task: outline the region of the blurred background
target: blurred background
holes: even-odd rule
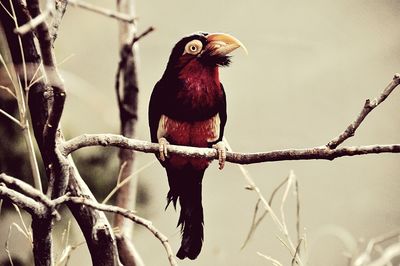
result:
[[[234,1],[220,0],[186,1],[180,0],[168,1],[136,0],[136,11],[139,22],[138,33],[153,25],[157,30],[140,41],[139,98],[139,122],[136,129],[138,139],[150,140],[147,123],[147,105],[153,86],[163,74],[172,46],[185,35],[196,31],[227,32],[241,40],[249,50],[249,56],[239,49],[235,52],[232,65],[220,71],[227,95],[228,113],[226,136],[234,150],[244,152],[266,151],[276,149],[302,148],[323,145],[344,130],[358,115],[366,98],[376,97],[400,69],[400,16],[400,2],[393,0],[335,0],[280,1],[268,0]],[[301,204],[301,227],[306,235],[309,265],[346,265],[347,257],[369,239],[398,228],[400,220],[399,203],[400,197],[399,154],[382,154],[342,158],[331,161],[294,161],[267,163],[245,166],[267,199],[275,187],[293,170],[298,179]],[[68,58],[60,67],[68,93],[62,123],[67,138],[86,133],[119,133],[119,119],[114,87],[114,79],[119,55],[117,21],[70,6],[65,15],[55,44],[58,62]],[[223,171],[219,171],[217,164],[213,163],[206,173],[203,183],[203,201],[205,220],[205,238],[202,252],[196,261],[182,261],[179,265],[271,265],[255,253],[259,251],[281,261],[284,266],[290,264],[291,256],[277,238],[278,230],[269,217],[262,222],[254,236],[245,248],[241,248],[250,226],[256,200],[255,193],[244,189],[246,183],[237,166],[228,163]],[[139,215],[151,220],[160,231],[167,235],[174,250],[179,249],[180,233],[176,225],[179,214],[171,208],[164,212],[168,187],[165,171],[157,162],[140,173],[137,210]],[[400,91],[395,91],[385,102],[371,113],[356,133],[345,145],[359,145],[399,143],[400,126],[399,115]],[[118,171],[117,149],[89,148],[73,153],[84,178],[100,200],[113,188]],[[19,144],[18,132],[4,117],[0,118],[0,140],[0,171],[19,176],[29,176],[29,170],[23,142]],[[161,243],[147,230],[136,225],[133,237],[137,248],[147,265],[167,265],[167,258]],[[8,247],[12,255],[20,258],[24,265],[32,261],[30,243],[14,229]],[[11,210],[2,210],[0,218],[0,247],[5,245],[10,224],[20,221]],[[86,246],[81,244],[72,254],[69,265],[91,265]],[[295,236],[295,197],[291,194],[285,207],[289,231]],[[61,245],[61,235],[69,223],[67,217],[56,225],[54,236],[57,245]],[[137,168],[153,160],[155,155],[137,153]],[[84,239],[78,229],[72,226],[70,244],[80,244]],[[115,2],[109,0],[87,1],[113,10]],[[1,107],[11,111],[14,103],[2,98]],[[7,257],[4,247],[0,248],[0,261]],[[280,193],[273,207],[279,207]]]

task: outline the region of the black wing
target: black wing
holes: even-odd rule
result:
[[[222,96],[221,103],[219,108],[220,126],[220,133],[218,139],[218,141],[222,141],[224,134],[224,130],[227,120],[227,107],[226,96],[224,88],[221,82],[220,84],[223,95]]]
[[[152,143],[158,143],[157,134],[158,126],[163,110],[163,100],[162,102],[163,97],[162,93],[163,93],[162,87],[160,81],[156,83],[156,84],[151,95],[149,104],[148,113],[148,121],[150,129],[151,139]]]

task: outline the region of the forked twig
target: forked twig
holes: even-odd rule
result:
[[[11,89],[5,86],[0,85],[0,89],[4,90],[8,93],[15,99],[17,99],[16,95],[11,91]]]
[[[385,100],[393,91],[400,83],[400,74],[396,73],[391,81],[385,88],[378,97],[373,100],[367,99],[364,104],[363,108],[357,118],[339,135],[328,143],[329,144],[325,145],[331,149],[334,149],[342,143],[347,139],[354,136],[355,132],[369,113]]]
[[[254,234],[257,228],[261,222],[266,216],[268,214],[268,210],[264,210],[264,211],[260,217],[256,220],[257,213],[258,211],[258,207],[262,200],[258,199],[255,208],[250,229],[245,241],[244,242],[241,247],[241,249],[243,249]],[[271,207],[272,203],[275,196],[279,189],[283,187],[284,184],[288,181],[288,177],[286,177],[272,192],[268,202]]]

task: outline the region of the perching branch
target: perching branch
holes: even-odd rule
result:
[[[333,150],[323,146],[301,149],[276,150],[256,153],[240,153],[227,151],[226,161],[238,164],[249,164],[265,162],[292,160],[333,160],[338,157],[386,153],[400,153],[400,144],[389,144],[385,145],[350,146],[339,148]],[[122,136],[113,134],[84,134],[67,141],[62,144],[63,154],[67,155],[81,148],[95,146],[111,146],[139,151],[147,153],[159,153],[159,145],[146,141],[126,138]],[[180,155],[185,157],[202,158],[213,160],[218,158],[217,150],[209,148],[199,148],[186,146],[168,145],[168,153]]]
[[[331,141],[329,145],[302,149],[293,149],[281,150],[253,153],[245,153],[227,152],[226,161],[239,164],[248,164],[266,162],[290,160],[314,160],[318,159],[327,160],[333,160],[336,158],[347,156],[353,156],[369,154],[390,153],[400,153],[400,144],[375,145],[359,146],[351,146],[338,148],[334,148],[345,140],[350,137],[359,126],[367,115],[377,106],[385,100],[390,94],[400,83],[400,74],[395,74],[393,79],[377,99],[372,102],[368,101],[368,107],[365,107],[359,116],[353,124],[349,126],[347,130],[337,138]],[[159,153],[159,145],[145,141],[133,139],[129,139],[119,135],[107,134],[86,134],[74,138],[66,142],[62,145],[64,155],[67,155],[76,150],[84,147],[93,146],[112,146],[139,151],[147,153]],[[168,145],[168,153],[189,157],[206,158],[211,160],[218,159],[218,155],[215,149],[172,145]]]

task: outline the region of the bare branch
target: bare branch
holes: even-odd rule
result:
[[[69,3],[73,6],[79,7],[105,16],[129,23],[133,23],[135,22],[135,18],[126,14],[118,12],[108,9],[102,7],[96,6],[86,2],[78,0],[68,0]]]
[[[3,173],[1,173],[0,176],[0,182],[4,182],[7,186],[16,188],[21,192],[27,196],[34,200],[39,201],[44,204],[48,207],[52,207],[54,205],[53,204],[49,198],[48,198],[42,193],[41,192],[30,185],[16,178],[10,176]]]
[[[115,213],[123,216],[131,220],[136,223],[141,225],[148,229],[154,236],[158,238],[164,247],[167,253],[170,265],[178,265],[173,254],[172,249],[168,242],[168,238],[159,231],[153,226],[151,221],[145,219],[138,216],[132,211],[115,206],[98,203],[94,202],[83,197],[67,197],[65,200],[68,202],[72,202],[78,204],[82,204],[98,210]]]
[[[53,15],[54,9],[54,0],[47,0],[45,10],[36,14],[32,14],[34,17],[27,22],[23,25],[14,29],[14,32],[20,35],[23,35],[33,30],[41,24],[46,22],[45,21],[48,17]]]
[[[343,142],[350,137],[354,136],[355,132],[369,113],[386,99],[392,92],[400,83],[400,74],[396,73],[393,78],[393,79],[382,92],[378,97],[373,100],[367,99],[365,103],[363,108],[358,116],[355,121],[348,126],[341,134],[329,142],[326,146],[332,149],[334,149]]]
[[[336,158],[347,156],[353,156],[369,154],[392,153],[400,153],[400,144],[388,144],[385,145],[351,146],[339,148],[333,150],[325,146],[321,146],[302,149],[275,150],[271,151],[254,153],[241,153],[228,151],[226,161],[238,164],[249,164],[265,162],[292,160],[333,160]],[[120,135],[110,134],[84,134],[67,141],[61,144],[62,152],[65,156],[83,147],[98,146],[111,146],[134,150],[149,153],[159,153],[159,145],[155,143],[151,143],[146,141],[126,138]],[[174,145],[167,145],[168,153],[180,155],[185,157],[204,158],[212,160],[218,158],[217,150],[209,148],[202,148]]]
[[[63,110],[66,95],[62,79],[58,72],[55,59],[54,52],[52,48],[52,41],[47,23],[44,21],[36,27],[37,36],[39,41],[43,64],[45,77],[50,90],[47,97],[48,104],[52,105],[50,106],[48,115],[42,134],[43,143],[44,147],[41,147],[43,152],[46,169],[50,178],[49,187],[53,188],[51,197],[54,198],[58,197],[64,194],[68,181],[68,167],[66,161],[56,148],[56,143],[59,138],[57,131]],[[27,6],[32,16],[36,17],[40,15],[41,13],[38,0],[27,0]],[[48,7],[51,3],[47,3]],[[53,183],[56,179],[57,183]]]
[[[76,204],[72,202],[66,202],[76,220],[86,240],[87,245],[91,255],[93,265],[108,265],[120,265],[114,232],[104,212],[98,210],[93,208],[88,208],[81,204]],[[91,202],[95,202],[96,200],[93,194],[80,175],[71,157],[69,157],[69,163],[71,166],[68,190],[73,196],[79,196],[83,195],[88,198]],[[66,200],[64,199],[56,203],[60,204]]]
[[[45,209],[43,205],[37,202],[31,198],[26,196],[25,195],[7,187],[3,185],[0,185],[0,198],[9,200],[16,205],[21,208],[33,215],[40,216],[44,215],[46,210]]]
[[[156,29],[152,26],[149,27],[149,28],[137,36],[134,36],[130,42],[129,45],[132,46],[141,39],[146,36],[150,33]]]
[[[133,138],[135,135],[135,129],[138,116],[137,114],[139,89],[138,78],[138,46],[133,46],[137,30],[136,24],[132,23],[128,24],[121,21],[118,23],[119,35],[120,59],[117,66],[117,71],[115,83],[115,87],[119,110],[120,126],[120,134],[126,137]],[[116,192],[115,205],[127,209],[134,209],[136,204],[137,179],[131,182],[132,173],[134,169],[135,155],[133,151],[124,149],[120,149],[118,156],[120,161],[121,171],[118,179],[118,183],[123,182],[126,186],[119,186],[112,192]],[[120,259],[124,265],[129,265],[144,266],[143,261],[132,242],[130,242],[134,225],[134,223],[130,223],[120,215],[114,215],[113,225],[120,230],[116,236]],[[116,0],[117,11],[132,17],[135,17],[135,5],[134,0]],[[131,43],[126,41],[133,39]],[[122,80],[122,86],[119,85]]]
[[[52,38],[52,43],[54,43],[57,37],[59,27],[66,10],[68,2],[68,0],[55,0],[55,9],[53,13],[53,18],[51,22],[50,32],[51,40]]]

